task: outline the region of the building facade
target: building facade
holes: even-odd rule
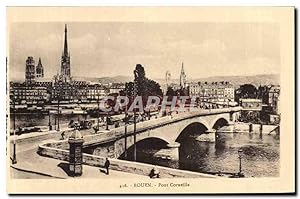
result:
[[[234,101],[234,96],[235,90],[233,86],[233,85],[228,82],[210,82],[212,83],[204,82],[200,82],[196,83],[190,83],[188,88],[190,97],[197,97],[202,102],[206,102],[221,103],[219,104],[226,103],[233,103]]]
[[[268,91],[268,104],[272,109],[272,111],[276,114],[280,114],[280,86],[278,85],[272,85]]]
[[[51,88],[46,84],[42,85],[40,84],[32,83],[28,84],[27,82],[21,83],[12,83],[11,81],[10,86],[10,98],[12,101],[13,99],[15,104],[28,104],[32,105],[37,104],[43,104],[48,101],[49,101],[50,95],[50,90]]]
[[[252,99],[247,98],[243,99],[240,99],[239,104],[242,108],[241,115],[241,120],[245,122],[259,122],[261,119],[261,115],[263,107],[263,104],[261,99]]]
[[[273,114],[280,114],[280,86],[278,85],[268,85],[264,86],[259,86],[258,89],[258,94],[260,99],[262,99],[263,104],[267,106],[266,109],[268,109],[268,113],[269,112]]]

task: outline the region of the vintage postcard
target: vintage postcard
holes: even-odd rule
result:
[[[293,7],[7,7],[7,192],[11,194],[20,193],[47,193],[130,194],[140,193],[151,194],[172,194],[176,193],[197,194],[249,193],[295,193],[295,80],[295,29],[294,20],[295,11]]]

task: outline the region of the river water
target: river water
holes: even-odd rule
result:
[[[49,115],[47,114],[27,114],[24,113],[20,114],[16,114],[15,118],[15,122],[16,128],[23,127],[42,126],[48,126],[49,122]],[[89,119],[90,117],[89,115],[85,114],[67,114],[63,115],[63,114],[59,116],[60,124],[67,123],[69,123],[71,119],[72,120],[76,121],[77,120]],[[57,122],[55,122],[57,116],[52,114],[50,117],[51,124],[53,125]],[[13,116],[11,113],[10,125],[10,129],[13,129]]]
[[[154,156],[149,156],[150,152],[146,157],[144,153],[137,153],[137,161],[175,168],[180,169],[208,173],[215,173],[219,172],[230,173],[235,173],[239,172],[239,159],[238,150],[242,149],[241,159],[242,167],[242,171],[245,177],[278,177],[280,169],[280,142],[279,137],[273,134],[271,135],[264,134],[264,135],[244,133],[216,133],[216,142],[202,142],[195,140],[195,137],[189,137],[180,143],[179,152],[179,160],[170,160],[158,158]],[[152,149],[152,155],[158,150]],[[145,153],[145,148],[143,150]]]

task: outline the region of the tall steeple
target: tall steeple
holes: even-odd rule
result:
[[[65,23],[64,38],[64,47],[61,60],[61,76],[63,81],[65,81],[69,82],[71,79],[70,62],[70,53],[68,51],[67,33],[67,26]]]
[[[184,63],[182,62],[181,74],[184,74]]]
[[[184,64],[182,61],[182,66],[180,76],[180,86],[181,88],[185,88],[186,84],[186,75],[184,71]]]
[[[68,55],[68,50],[67,35],[67,26],[65,23],[65,29],[64,33],[65,31],[64,45],[64,50],[63,54],[66,55]]]

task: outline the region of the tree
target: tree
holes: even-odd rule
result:
[[[171,87],[168,87],[167,90],[166,95],[169,96],[176,96],[177,94],[175,90]]]
[[[237,89],[235,95],[237,103],[238,102],[240,98],[257,98],[257,96],[258,92],[256,87],[254,85],[250,84],[245,84],[243,85],[242,85]]]
[[[147,78],[146,79],[144,67],[140,64],[137,64],[135,69],[134,72],[134,77],[135,77],[134,81],[136,85],[137,95],[144,97],[153,96],[162,96],[163,94],[159,84],[156,82]]]
[[[144,104],[146,103],[149,96],[157,96],[161,97],[163,94],[159,84],[156,82],[150,79],[146,78],[146,74],[144,68],[141,64],[137,64],[135,69],[134,72],[134,82],[127,82],[125,85],[125,90],[122,92],[121,93],[130,97],[134,96],[134,91],[136,88],[136,95],[141,96],[142,96]]]

